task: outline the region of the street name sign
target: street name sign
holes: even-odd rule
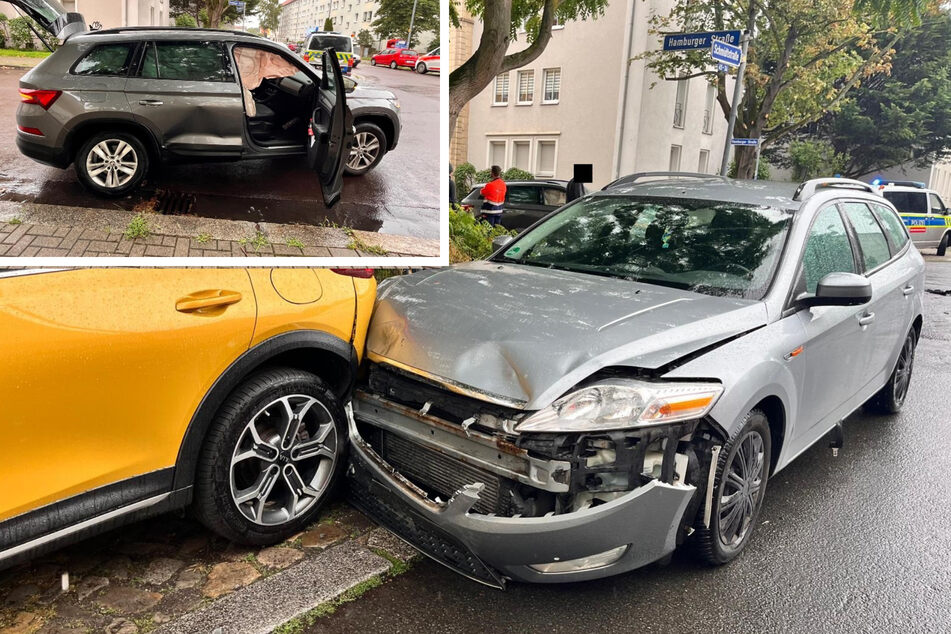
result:
[[[737,146],[756,146],[760,143],[758,138],[734,138],[731,140],[731,144]]]
[[[715,39],[712,43],[710,51],[712,59],[720,63],[735,67],[739,66],[742,55],[742,51],[741,47],[732,45]]]
[[[709,49],[714,41],[721,41],[733,45],[740,45],[741,32],[737,30],[729,31],[666,34],[664,37],[663,42],[663,50],[671,51]]]

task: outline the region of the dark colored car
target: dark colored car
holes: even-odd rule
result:
[[[416,63],[419,56],[417,52],[409,49],[386,49],[371,57],[371,66],[382,65],[389,66],[392,70],[402,66],[411,69],[415,68]]]
[[[126,28],[86,33],[82,15],[66,13],[56,0],[11,0],[63,43],[59,48],[20,80],[21,104],[17,112],[17,144],[21,152],[34,160],[61,168],[74,164],[80,181],[89,189],[104,196],[121,196],[138,187],[154,162],[229,161],[306,155],[321,184],[326,205],[338,202],[353,139],[353,116],[347,104],[345,86],[335,52],[328,50],[322,70],[315,70],[283,45],[248,33],[206,29]]]
[[[567,181],[557,180],[535,180],[531,181],[506,181],[507,190],[501,222],[505,228],[522,231],[547,215],[565,204]],[[485,184],[477,184],[461,202],[463,210],[479,215],[483,200],[480,191]]]

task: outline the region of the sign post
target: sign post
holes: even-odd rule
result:
[[[728,122],[728,126],[721,165],[720,175],[725,177],[728,172],[731,144],[739,102],[742,96],[743,89],[743,85],[749,41],[751,37],[749,31],[744,31],[741,41],[741,55],[738,68],[730,114]]]

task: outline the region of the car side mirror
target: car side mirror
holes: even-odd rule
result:
[[[350,77],[344,76],[343,79],[346,93],[352,93],[358,84],[355,80],[351,79]]]
[[[513,237],[506,235],[501,235],[495,237],[492,242],[492,246],[493,252],[501,249],[513,241]]]
[[[803,294],[796,300],[802,305],[807,307],[816,306],[854,306],[868,303],[872,297],[872,289],[869,280],[865,277],[854,273],[834,272],[826,275],[819,281],[815,295]]]

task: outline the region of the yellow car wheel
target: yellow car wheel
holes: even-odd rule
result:
[[[332,494],[341,477],[344,465],[347,434],[343,409],[333,391],[317,376],[297,369],[277,368],[254,375],[237,388],[220,409],[206,437],[195,480],[195,512],[206,526],[230,540],[256,545],[278,542],[305,528]]]

